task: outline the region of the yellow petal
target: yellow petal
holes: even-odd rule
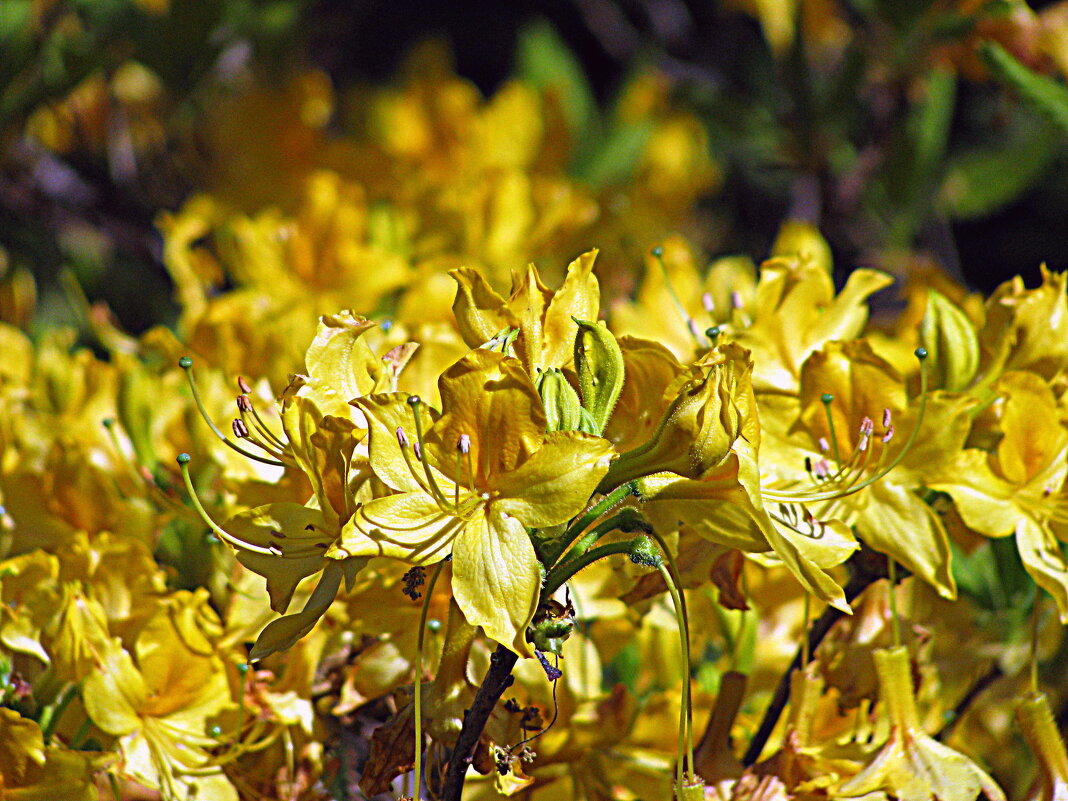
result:
[[[1003,476],[1014,484],[1023,485],[1043,471],[1055,461],[1064,462],[1062,451],[1068,443],[1068,434],[1061,422],[1054,392],[1046,381],[1034,373],[1014,371],[1001,376],[997,384],[997,390],[1006,396],[1000,422],[1003,436],[997,448],[997,461]]]
[[[1008,536],[1014,529],[1021,514],[1012,502],[1017,489],[996,475],[990,468],[988,456],[985,452],[974,449],[967,449],[957,454],[956,459],[946,467],[941,476],[933,478],[927,483],[930,488],[946,492],[951,495],[966,524],[975,531],[991,536]]]
[[[599,283],[592,270],[598,252],[595,248],[574,260],[568,267],[564,282],[552,297],[545,314],[541,360],[541,367],[565,367],[572,361],[577,327],[572,318],[596,321],[599,313],[600,305]]]
[[[305,359],[309,378],[301,393],[312,398],[325,414],[347,417],[349,410],[347,404],[353,399],[374,391],[384,367],[382,361],[375,356],[363,338],[363,334],[377,324],[372,321],[346,311],[331,315],[325,315],[320,318],[317,334],[309,347]]]
[[[138,729],[141,723],[138,713],[146,703],[148,692],[143,676],[134,666],[132,658],[116,639],[109,644],[102,655],[96,669],[85,678],[82,691],[82,695],[87,714],[98,727],[106,733],[118,736],[130,733]]]
[[[545,527],[562,523],[581,512],[607,470],[613,454],[612,446],[604,438],[573,431],[547,433],[541,448],[515,470],[499,476],[492,489],[495,495],[492,506],[497,511],[519,519],[527,527]]]
[[[453,549],[453,588],[454,596],[469,624],[483,627],[487,636],[525,657],[533,656],[531,645],[525,641],[525,633],[537,607],[541,584],[541,570],[525,527],[517,519],[491,509],[487,514],[472,522],[456,540]]]
[[[454,515],[443,512],[432,497],[422,492],[412,492],[393,495],[373,500],[360,507],[343,529],[339,543],[327,554],[329,558],[365,557],[382,556],[399,559],[416,565],[435,562],[446,556],[458,531],[464,526],[464,520]]]
[[[470,440],[470,457],[474,472],[474,486],[481,488],[493,486],[497,475],[514,470],[531,456],[540,446],[545,435],[546,421],[540,397],[527,373],[518,360],[487,350],[475,350],[447,369],[440,378],[439,385],[444,412],[427,436],[427,445],[438,453],[435,462],[445,471],[454,472],[460,437],[465,434]],[[467,487],[470,481],[460,481]]]
[[[15,710],[0,707],[0,774],[5,784],[10,783],[15,784],[20,783],[29,766],[36,764],[44,764],[45,754],[43,736],[39,725],[34,721],[23,717]]]
[[[907,486],[884,479],[869,488],[866,506],[856,522],[858,532],[863,540],[879,552],[889,554],[937,590],[942,597],[953,600],[956,596],[956,587],[950,567],[951,555],[948,536],[937,514]]]
[[[339,589],[344,572],[340,562],[332,562],[324,570],[318,584],[301,612],[284,616],[268,624],[259,635],[249,655],[249,661],[256,661],[278,651],[286,650],[311,631],[333,602]]]
[[[399,442],[397,431],[402,428],[410,442],[416,442],[416,435],[414,411],[407,401],[409,396],[403,393],[387,393],[358,399],[353,403],[365,412],[369,424],[368,435],[371,467],[378,478],[398,492],[420,492],[424,479],[417,479],[409,467],[410,460],[417,472],[421,469],[412,449],[408,450],[408,462]],[[438,418],[438,413],[427,404],[421,404],[424,426],[430,427]]]
[[[525,273],[513,275],[513,292],[508,304],[519,321],[520,332],[516,344],[516,352],[529,374],[534,376],[537,368],[545,366],[542,356],[542,347],[546,310],[553,296],[552,292],[542,282],[535,266],[530,263]]]
[[[467,345],[472,348],[478,348],[504,329],[511,328],[518,328],[518,321],[509,308],[505,300],[490,287],[481,273],[470,268],[464,267],[449,272],[458,284],[453,310],[460,333]]]
[[[285,612],[297,585],[302,579],[319,571],[325,564],[324,553],[336,536],[320,510],[289,502],[266,505],[248,510],[229,519],[224,527],[226,531],[243,541],[261,547],[276,547],[284,557],[260,554],[237,547],[236,552],[238,560],[249,569],[266,578],[271,607],[274,611]],[[296,554],[310,551],[310,555],[297,557]]]
[[[1057,605],[1062,624],[1068,623],[1068,565],[1058,543],[1049,528],[1027,515],[1021,515],[1015,530],[1017,548],[1025,568],[1037,584],[1052,595]]]

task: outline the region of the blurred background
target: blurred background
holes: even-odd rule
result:
[[[427,190],[409,176],[432,174],[466,130],[463,113],[446,107],[458,97],[482,110],[477,122],[513,138],[537,125],[538,144],[520,165],[527,175],[551,178],[585,203],[566,207],[551,236],[531,236],[505,258],[465,242],[436,247],[414,237],[414,253],[501,260],[557,260],[594,244],[604,248],[616,291],[630,291],[627,269],[648,245],[678,230],[708,258],[731,254],[765,259],[785,219],[815,224],[830,245],[839,279],[855,266],[876,266],[904,277],[937,267],[981,292],[1018,273],[1034,286],[1041,264],[1068,269],[1068,145],[1068,3],[1026,3],[1003,0],[565,0],[454,4],[326,0],[2,0],[0,15],[0,318],[35,330],[62,322],[91,327],[90,314],[113,314],[120,327],[134,333],[179,318],[174,276],[184,268],[169,252],[181,210],[203,197],[231,215],[299,214],[309,176],[327,171],[359,186],[369,209],[405,209]],[[232,255],[219,228],[206,227],[182,240],[212,254],[213,290],[223,292],[247,281],[257,268],[254,255]],[[526,127],[509,86],[532,88],[540,105]],[[427,86],[440,90],[431,103],[404,104]],[[443,168],[435,209],[454,174]],[[619,187],[644,185],[640,196]]]

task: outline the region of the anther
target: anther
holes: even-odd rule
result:
[[[830,467],[829,463],[825,458],[821,458],[814,464],[813,471],[817,478],[824,479],[830,476]]]
[[[882,443],[888,443],[893,437],[895,429],[893,425],[889,425],[881,439]]]
[[[234,433],[238,438],[243,439],[248,438],[250,434],[248,427],[241,419],[234,419],[232,422],[232,428]]]
[[[733,309],[741,309],[744,304],[742,296],[740,292],[736,290],[733,290],[730,297],[731,301],[731,305]]]
[[[242,393],[246,395],[250,394],[252,390],[251,387],[243,377],[244,376],[238,376],[237,381],[238,386]]]
[[[418,441],[417,441],[412,444],[414,453],[417,459],[422,460],[422,450],[420,445]]]
[[[563,673],[558,667],[551,665],[545,655],[539,650],[535,648],[535,655],[543,668],[549,681],[553,682],[562,677]]]
[[[870,437],[874,431],[874,424],[870,417],[864,416],[860,425],[860,434],[864,437]]]
[[[892,420],[890,408],[884,408],[883,413],[883,418],[882,422],[883,428],[890,428]]]
[[[830,449],[830,444],[826,438],[821,436],[818,441],[818,445],[821,453],[827,453]]]
[[[457,447],[461,454],[466,455],[470,453],[471,443],[470,436],[466,434],[461,434],[458,440]]]
[[[240,412],[248,412],[252,411],[252,404],[247,394],[241,394],[236,397],[236,404]]]
[[[700,332],[696,322],[691,318],[687,318],[687,325],[691,334],[695,338],[699,338]]]
[[[702,304],[705,311],[711,314],[714,310],[714,302],[712,297],[709,292],[704,292],[702,295]]]
[[[409,447],[410,441],[403,427],[398,426],[396,430],[396,436],[399,443],[402,448]]]

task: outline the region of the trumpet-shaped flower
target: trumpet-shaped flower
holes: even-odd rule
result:
[[[333,558],[387,556],[420,566],[453,555],[453,594],[470,624],[482,626],[490,637],[525,656],[533,655],[524,633],[537,607],[541,584],[541,569],[527,529],[559,525],[582,511],[608,467],[613,451],[606,439],[576,432],[547,432],[542,402],[520,361],[488,350],[477,350],[445,370],[439,382],[444,411],[439,415],[416,398],[398,393],[372,396],[355,401],[370,420],[370,456],[372,469],[396,494],[363,503],[343,529],[341,540],[326,555]]]

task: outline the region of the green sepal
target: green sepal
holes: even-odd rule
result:
[[[624,363],[621,350],[613,334],[605,327],[593,322],[572,318],[579,328],[575,342],[575,363],[579,381],[579,388],[583,406],[592,419],[595,429],[592,433],[599,435],[603,432],[618,399],[624,382]]]

